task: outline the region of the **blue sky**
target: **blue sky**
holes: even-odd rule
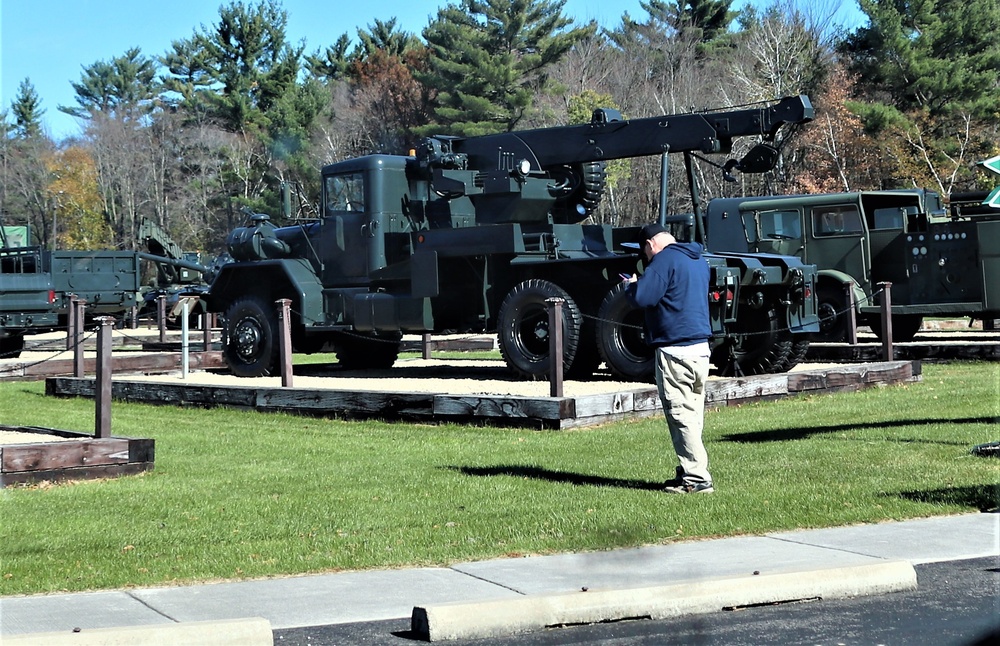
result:
[[[202,25],[207,27],[217,22],[219,5],[228,5],[230,0],[128,0],[0,0],[0,108],[8,110],[22,80],[29,78],[41,98],[44,125],[48,133],[58,140],[79,132],[77,120],[56,110],[58,105],[75,106],[75,94],[70,84],[80,80],[83,67],[122,55],[131,47],[139,47],[146,56],[153,57],[163,54],[174,40],[190,38]],[[294,42],[305,41],[307,54],[324,48],[345,32],[354,38],[358,28],[365,28],[377,19],[388,20],[395,16],[401,29],[419,34],[440,6],[452,3],[441,0],[282,0],[281,4],[289,15],[288,34]],[[638,20],[647,17],[638,0],[567,0],[564,9],[565,14],[582,23],[593,19],[610,28],[618,26],[625,11]],[[858,14],[854,0],[830,0],[834,8],[841,7],[836,17],[847,16],[846,21],[856,20]],[[735,7],[747,0],[736,0]]]

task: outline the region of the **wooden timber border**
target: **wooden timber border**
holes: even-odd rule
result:
[[[960,360],[993,361],[1000,360],[1000,343],[994,338],[988,341],[974,341],[954,342],[947,339],[937,343],[923,342],[894,343],[894,358],[900,360],[939,361]],[[881,361],[883,351],[881,344],[869,343],[861,343],[854,345],[843,343],[822,343],[814,342],[809,345],[806,361],[855,362]]]
[[[123,401],[188,406],[214,407],[220,406],[269,412],[279,411],[318,416],[435,422],[475,423],[548,429],[565,429],[597,425],[628,418],[661,415],[656,388],[651,386],[611,392],[571,397],[532,397],[509,395],[457,394],[384,391],[349,391],[318,388],[241,386],[223,386],[188,383],[181,384],[151,381],[131,381],[119,377],[112,383],[112,398]],[[713,408],[802,394],[860,390],[866,387],[920,381],[921,363],[913,361],[894,361],[829,367],[791,373],[712,379],[708,384],[706,406]],[[55,377],[46,380],[46,395],[94,397],[94,380],[89,378]]]
[[[0,431],[7,431],[44,436],[46,441],[16,443],[0,445],[0,487],[36,482],[99,478],[133,474],[153,469],[154,461],[154,439],[116,437],[100,438],[77,432],[37,427],[20,427],[0,425]]]
[[[0,381],[12,381],[39,380],[62,375],[72,375],[74,371],[73,358],[70,353],[67,358],[29,360],[24,358],[0,361]],[[151,352],[131,354],[121,354],[111,356],[113,373],[143,373],[169,372],[181,369],[182,358],[180,353]],[[207,352],[193,351],[189,352],[189,365],[191,369],[200,369],[221,368],[225,366],[221,351],[211,350]],[[97,357],[90,356],[84,358],[84,371],[91,374],[96,372]]]

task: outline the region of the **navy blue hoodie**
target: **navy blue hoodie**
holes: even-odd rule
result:
[[[637,282],[629,285],[626,293],[632,302],[645,310],[646,342],[655,347],[691,345],[707,341],[712,335],[709,316],[708,297],[710,270],[708,263],[702,256],[703,246],[699,243],[685,243],[678,242],[669,245],[654,256]]]

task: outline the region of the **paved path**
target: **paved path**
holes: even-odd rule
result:
[[[826,529],[808,530],[578,554],[565,554],[461,563],[449,567],[337,573],[255,581],[53,595],[0,598],[0,638],[19,634],[260,617],[279,629],[410,617],[414,607],[455,602],[472,603],[589,590],[609,590],[670,585],[709,579],[877,564],[901,560],[916,564],[979,557],[1000,557],[1000,513],[982,513]]]

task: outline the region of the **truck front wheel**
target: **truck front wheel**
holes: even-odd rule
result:
[[[576,354],[582,323],[582,316],[576,302],[559,286],[548,281],[537,279],[529,279],[515,286],[504,299],[498,314],[498,344],[502,355],[509,368],[521,376],[530,379],[543,379],[548,377],[550,370],[548,306],[546,300],[550,298],[560,298],[564,300],[562,311],[563,339],[563,364],[571,367]]]
[[[817,311],[820,321],[820,330],[814,339],[818,341],[839,343],[847,340],[849,315],[846,299],[842,292],[827,287],[818,289],[817,300]]]
[[[278,356],[278,325],[276,308],[272,305],[268,305],[263,298],[253,296],[238,300],[229,307],[226,313],[226,343],[224,349],[224,356],[233,374],[242,377],[260,377],[272,374],[277,364]]]

